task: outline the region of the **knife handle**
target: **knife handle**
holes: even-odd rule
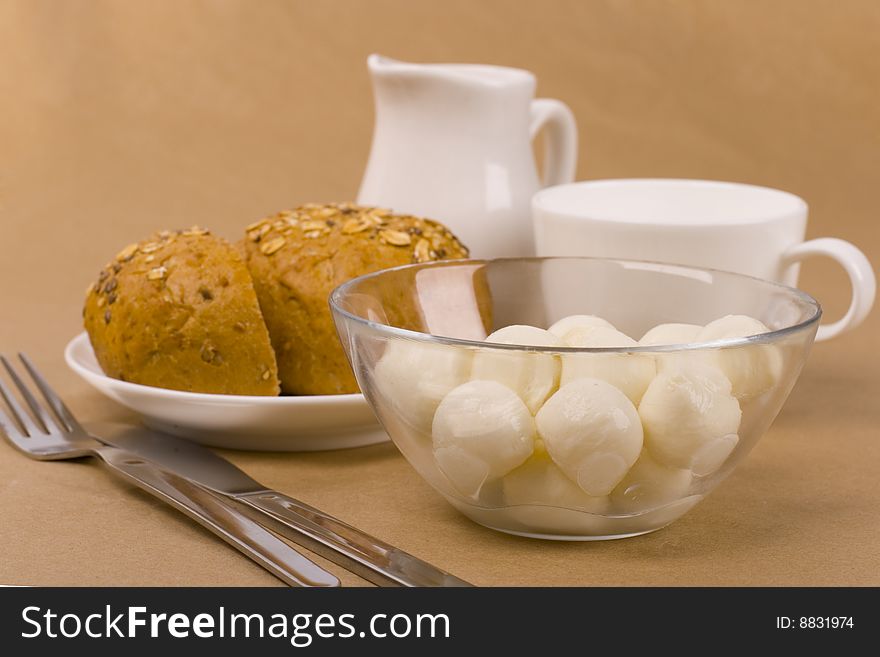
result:
[[[187,479],[121,449],[110,446],[95,448],[95,453],[111,471],[173,507],[206,528],[290,586],[305,587],[335,587],[340,585],[339,580],[332,574],[305,557],[222,499]]]
[[[471,584],[304,503],[272,490],[235,495],[235,499],[270,519],[272,529],[292,541],[380,586],[417,586],[446,587],[471,586]]]

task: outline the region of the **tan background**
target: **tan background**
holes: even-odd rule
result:
[[[780,187],[804,196],[812,207],[809,236],[833,235],[854,241],[880,263],[877,199],[880,157],[880,5],[872,0],[825,2],[797,0],[561,1],[168,1],[0,0],[0,350],[28,350],[86,419],[127,417],[67,372],[60,352],[78,330],[82,292],[102,263],[121,246],[158,228],[203,224],[231,237],[262,214],[303,201],[353,198],[369,146],[373,103],[363,60],[373,51],[404,59],[490,62],[529,68],[539,76],[539,94],[564,99],[577,115],[582,135],[579,177],[674,176],[728,179]],[[450,510],[388,445],[340,453],[297,455],[231,454],[258,477],[480,584],[880,584],[880,338],[880,312],[854,333],[815,348],[801,381],[768,436],[721,488],[674,526],[650,536],[606,544],[550,544],[509,537],[481,529]],[[43,584],[273,584],[273,579],[184,519],[86,463],[38,464],[0,444],[0,582]],[[819,297],[830,316],[842,314],[847,283],[834,267],[817,261],[805,267],[801,285]]]

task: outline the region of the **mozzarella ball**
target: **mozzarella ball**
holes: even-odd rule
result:
[[[589,496],[570,480],[543,451],[534,455],[522,465],[502,478],[505,513],[510,520],[520,525],[523,531],[562,536],[587,536],[609,534],[606,526],[608,521],[603,515],[609,507],[609,498]]]
[[[533,453],[535,436],[535,422],[529,410],[516,394],[507,387],[494,381],[475,380],[460,385],[447,394],[437,408],[433,423],[433,441],[434,455],[438,466],[457,490],[464,495],[475,497],[486,481],[502,476],[523,463]]]
[[[617,388],[600,379],[580,379],[563,386],[546,402],[536,416],[537,429],[551,457],[561,470],[585,492],[592,496],[606,496],[620,482],[639,455],[643,441],[642,427],[636,410],[631,401]]]
[[[387,344],[384,354],[375,366],[374,376],[377,390],[387,404],[391,405],[408,428],[422,435],[429,436],[436,408],[449,391],[467,380],[470,374],[472,355],[468,350],[431,344],[406,341],[395,341]]]
[[[502,480],[504,501],[509,505],[536,505],[575,509],[596,513],[602,513],[608,508],[608,498],[589,496],[567,477],[552,460],[547,451],[538,451],[523,464],[506,475]]]
[[[698,325],[682,323],[668,323],[658,325],[646,332],[639,341],[639,345],[648,346],[682,344],[686,344],[696,341],[697,336],[703,327]]]
[[[740,405],[731,393],[731,384],[721,371],[711,366],[694,363],[687,367],[662,372],[651,382],[638,408],[645,434],[645,443],[651,456],[667,467],[690,469],[700,477],[716,471],[731,453],[739,440],[737,434],[741,417]]]
[[[601,379],[621,390],[634,404],[638,404],[646,388],[656,373],[656,364],[652,355],[643,353],[584,353],[562,355],[561,387],[575,380],[586,378]],[[596,327],[578,343],[568,346],[591,347],[620,347],[639,346],[636,342],[616,329],[604,327]]]
[[[692,480],[691,470],[667,467],[656,462],[644,448],[637,461],[610,495],[615,508],[627,513],[641,512],[656,508],[680,499],[686,495]]]
[[[751,344],[742,346],[714,350],[706,353],[713,364],[723,371],[732,384],[733,394],[737,399],[748,401],[762,394],[778,384],[782,374],[783,362],[781,351],[774,345],[758,344]],[[698,341],[702,342],[757,335],[768,332],[768,328],[759,320],[743,315],[728,315],[707,324],[697,336]]]
[[[600,327],[614,329],[613,325],[604,319],[593,315],[573,315],[561,319],[554,323],[548,330],[551,333],[558,337],[565,344],[571,346],[576,346],[573,344],[584,340],[593,328]]]
[[[477,352],[474,356],[471,377],[475,380],[493,380],[503,384],[518,394],[533,415],[538,410],[550,394],[558,387],[560,364],[558,356],[540,353],[521,351],[487,350]],[[497,330],[486,338],[487,343],[516,344],[530,346],[561,346],[560,339],[543,329],[521,325],[514,325]]]
[[[697,334],[703,329],[700,325],[677,323],[669,323],[656,326],[643,335],[638,344],[644,346],[670,345],[677,344],[687,344],[696,341]],[[659,352],[653,354],[658,371],[668,368],[682,365],[694,360],[706,359],[704,353],[692,350],[686,350],[675,352]]]

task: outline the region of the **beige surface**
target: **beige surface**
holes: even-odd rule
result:
[[[880,170],[880,5],[874,2],[745,1],[605,2],[508,1],[132,2],[0,1],[0,350],[28,350],[84,419],[126,417],[67,371],[60,356],[64,343],[79,330],[82,292],[110,254],[156,228],[203,223],[230,237],[265,213],[310,200],[346,199],[354,196],[369,145],[372,114],[364,57],[372,51],[419,60],[485,61],[527,67],[538,73],[540,94],[565,99],[577,114],[583,138],[579,177],[656,175],[732,179],[781,187],[804,196],[812,206],[810,237],[831,234],[855,241],[880,263],[876,181]],[[739,469],[693,512],[666,530],[641,538],[598,544],[552,544],[504,536],[476,526],[447,507],[388,445],[336,453],[297,455],[229,454],[259,478],[480,584],[880,584],[880,313],[875,311],[863,328],[815,349],[803,377],[773,428]],[[93,463],[38,463],[30,461],[0,444],[0,582],[30,584],[274,584],[274,579],[175,513],[112,478]],[[833,266],[818,262],[806,266],[801,283],[824,302],[831,317],[842,312],[846,280]]]

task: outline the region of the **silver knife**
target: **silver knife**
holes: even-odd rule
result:
[[[89,427],[105,443],[119,447],[158,464],[212,491],[241,503],[253,518],[290,540],[322,556],[373,583],[382,586],[440,586],[445,587],[472,586],[467,582],[378,539],[311,506],[263,486],[230,462],[206,448],[191,442],[137,426],[112,424],[94,424]]]

